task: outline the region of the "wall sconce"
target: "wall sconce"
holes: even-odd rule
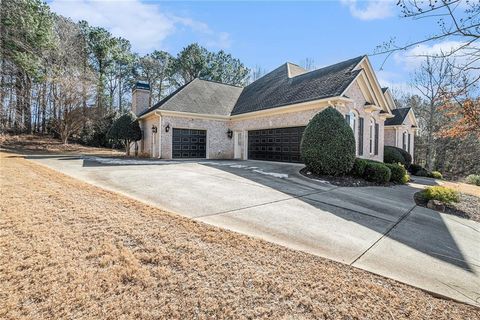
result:
[[[230,140],[233,136],[233,131],[230,129],[228,129],[227,134],[228,138],[230,138]]]
[[[168,132],[169,132],[170,128],[170,126],[168,123],[166,127],[165,126],[165,131]]]
[[[152,131],[152,133],[155,133],[153,134],[157,133],[157,127],[154,125],[152,125],[152,129],[151,127]]]

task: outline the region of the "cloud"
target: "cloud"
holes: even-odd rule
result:
[[[459,50],[459,48],[463,48],[466,44],[465,42],[455,41],[443,41],[431,45],[425,44],[421,44],[403,52],[397,52],[394,56],[395,61],[403,66],[407,71],[412,72],[416,70],[421,64],[425,60],[425,56],[446,55],[455,52],[455,53],[451,55],[451,58],[456,60],[457,63],[461,64],[465,63],[470,58],[467,51],[474,49],[478,50],[479,47],[474,44],[471,44],[466,48]]]
[[[350,0],[341,0],[342,5],[347,6],[352,16],[361,20],[369,20],[384,19],[393,16],[394,12],[394,1],[390,0],[368,0],[364,1]]]
[[[411,85],[405,82],[404,75],[394,72],[384,70],[376,71],[377,78],[381,86],[382,87],[386,87],[390,88],[392,92],[417,93],[411,86]]]
[[[180,17],[168,12],[163,12],[157,3],[144,3],[139,0],[115,1],[76,0],[78,1],[54,0],[49,3],[52,10],[57,13],[70,18],[75,21],[86,20],[90,25],[103,27],[108,30],[115,36],[120,36],[129,40],[134,50],[142,54],[164,48],[164,40],[175,33],[180,27],[187,28],[208,46],[218,49],[228,48],[231,44],[229,34],[225,32],[215,32],[206,23],[186,17]]]

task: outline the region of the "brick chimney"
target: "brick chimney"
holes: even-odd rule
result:
[[[133,86],[132,99],[132,112],[137,116],[146,110],[150,107],[150,87],[148,83],[144,82],[138,82]]]

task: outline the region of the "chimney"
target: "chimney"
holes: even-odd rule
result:
[[[137,116],[146,110],[150,107],[150,87],[148,83],[139,81],[134,85],[132,95],[132,112]]]

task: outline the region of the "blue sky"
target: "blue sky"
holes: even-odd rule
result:
[[[287,61],[299,63],[306,58],[312,58],[316,66],[320,67],[360,55],[373,53],[376,47],[394,37],[399,44],[424,37],[435,32],[436,24],[431,20],[420,20],[414,21],[400,18],[401,13],[395,4],[395,0],[354,0],[295,2],[222,1],[150,1],[132,0],[102,1],[80,0],[75,1],[53,0],[48,2],[53,11],[69,17],[76,21],[82,19],[87,20],[90,24],[104,27],[117,36],[125,37],[131,41],[134,51],[143,54],[150,52],[155,49],[167,51],[174,54],[190,43],[197,42],[211,50],[223,49],[241,60],[249,67],[259,66],[269,71]],[[419,58],[413,57],[414,53],[431,51],[453,44],[449,42],[432,45],[426,45],[393,55],[386,63],[383,70],[379,70],[384,57],[370,57],[382,85],[397,87],[405,89],[409,80],[409,75],[419,65]]]

